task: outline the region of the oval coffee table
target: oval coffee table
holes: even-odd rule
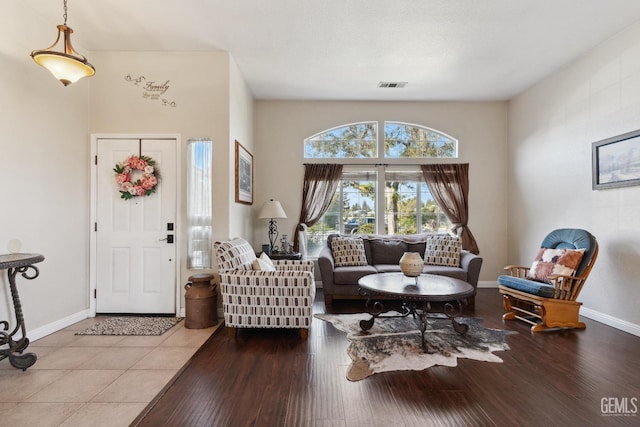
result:
[[[474,288],[468,283],[461,280],[444,276],[429,274],[422,274],[417,277],[409,277],[401,273],[380,273],[365,276],[359,279],[360,294],[367,297],[366,307],[373,318],[359,322],[361,329],[366,331],[372,328],[376,318],[395,318],[406,317],[411,314],[420,318],[420,327],[423,351],[428,352],[424,334],[428,325],[427,319],[434,316],[428,316],[431,311],[431,302],[445,302],[443,312],[451,321],[455,331],[461,334],[468,332],[468,325],[457,322],[456,318],[462,313],[462,305],[461,301],[474,294]],[[384,306],[376,297],[399,300],[402,304],[402,313],[398,315],[385,315]],[[374,300],[372,309],[368,308]]]

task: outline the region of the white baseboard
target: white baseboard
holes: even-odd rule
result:
[[[498,286],[498,285],[496,281],[478,281],[478,288],[497,288]]]
[[[580,310],[580,315],[623,331],[631,334],[636,336],[640,336],[640,325],[629,322],[582,306]]]
[[[35,341],[46,336],[65,328],[73,324],[90,317],[90,310],[87,309],[64,318],[48,324],[29,331],[27,332],[27,336],[31,342]]]

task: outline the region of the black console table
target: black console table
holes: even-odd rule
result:
[[[26,331],[22,309],[15,281],[15,277],[19,272],[24,279],[32,280],[39,276],[39,271],[37,267],[33,265],[44,260],[44,256],[37,254],[4,254],[0,256],[0,270],[7,270],[8,274],[9,284],[13,302],[16,324],[12,331],[8,332],[10,326],[8,321],[0,321],[0,342],[0,347],[8,346],[9,347],[0,349],[0,360],[4,359],[8,357],[12,366],[24,371],[36,362],[37,356],[33,353],[23,353],[29,344],[29,340],[26,336]],[[19,339],[14,340],[14,336],[20,329],[21,335]]]
[[[298,252],[297,253],[293,252],[289,253],[279,252],[273,252],[269,257],[273,260],[301,260],[302,258],[302,254]]]

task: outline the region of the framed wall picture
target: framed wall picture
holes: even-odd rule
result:
[[[236,140],[235,143],[235,202],[251,205],[253,202],[253,157],[251,153]]]
[[[596,190],[638,185],[640,185],[640,130],[638,130],[592,143],[592,188]]]

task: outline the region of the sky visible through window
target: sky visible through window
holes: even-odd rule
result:
[[[408,123],[367,121],[340,126],[323,131],[304,140],[304,157],[310,159],[334,159],[339,163],[347,164],[351,169],[343,171],[343,180],[337,191],[329,208],[318,223],[309,228],[307,246],[309,256],[316,256],[330,233],[369,234],[407,234],[427,232],[446,232],[450,225],[448,220],[432,197],[422,176],[418,159],[439,158],[456,158],[458,154],[458,141],[442,132],[423,126]],[[368,159],[370,163],[361,165],[357,161],[350,165],[349,159]],[[384,131],[384,138],[379,142],[379,125]],[[384,180],[378,181],[376,177],[380,173],[384,174]]]

